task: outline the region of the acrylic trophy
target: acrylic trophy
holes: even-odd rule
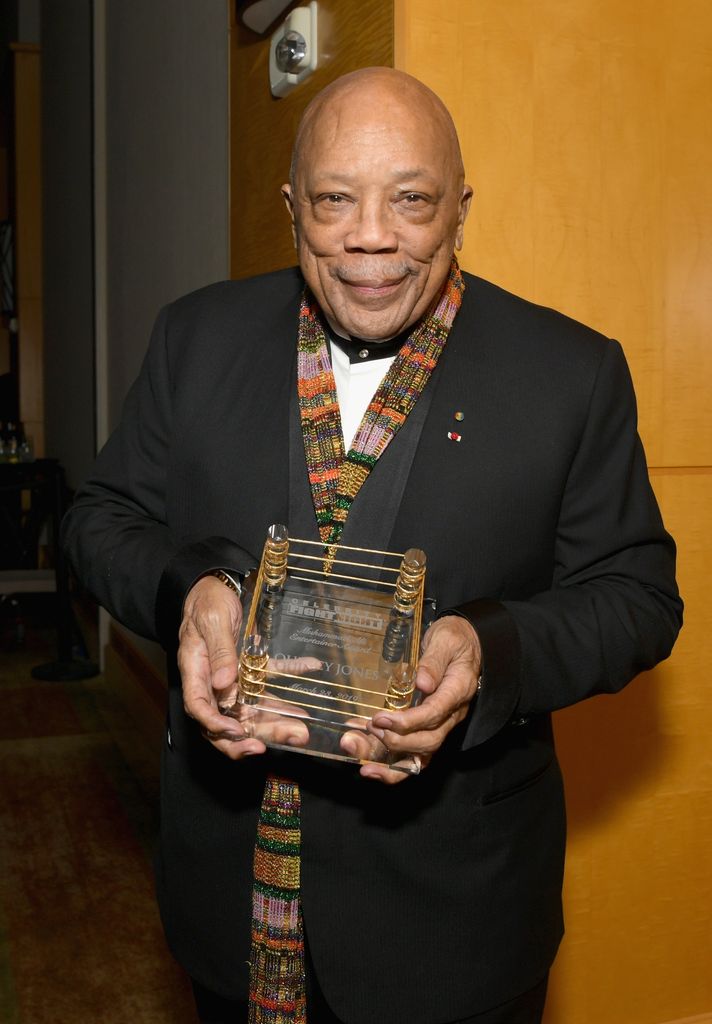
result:
[[[300,752],[318,757],[356,763],[376,762],[415,775],[421,766],[416,756],[393,754],[365,728],[377,710],[402,710],[415,704],[420,696],[414,684],[424,620],[425,554],[412,548],[405,555],[339,545],[326,548],[321,543],[289,538],[286,526],[272,525],[268,534],[242,631],[239,672],[234,700],[220,710],[239,722],[247,734],[263,741],[268,747]]]

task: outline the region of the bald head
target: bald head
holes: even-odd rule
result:
[[[294,185],[303,154],[308,154],[314,132],[331,117],[338,118],[340,110],[352,110],[365,112],[392,111],[400,107],[417,112],[421,125],[427,123],[428,129],[439,142],[461,185],[464,180],[464,168],[457,132],[451,115],[439,97],[419,80],[404,72],[386,67],[369,67],[346,74],[324,88],[308,105],[300,121],[293,149],[289,180]]]
[[[375,341],[387,341],[419,320],[437,297],[447,276],[454,247],[459,249],[472,191],[464,182],[463,164],[455,128],[449,113],[435,94],[411,76],[388,68],[368,68],[346,75],[324,89],[307,107],[298,131],[289,182],[281,189],[290,213],[302,272],[331,327],[339,333]]]

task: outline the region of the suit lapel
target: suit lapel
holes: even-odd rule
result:
[[[347,518],[341,543],[369,547],[380,550],[390,550],[391,537],[417,448],[433,395],[437,371],[435,371],[405,423],[393,439],[371,472],[357,495]]]

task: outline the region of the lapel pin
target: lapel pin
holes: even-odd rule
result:
[[[460,434],[452,431],[448,431],[447,437],[452,441],[460,442],[462,438]]]
[[[464,420],[465,416],[463,412],[461,411],[456,411],[454,414],[454,418],[457,422],[461,422]]]

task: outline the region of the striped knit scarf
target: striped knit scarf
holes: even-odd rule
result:
[[[298,394],[308,473],[320,536],[325,545],[325,568],[328,572],[352,502],[372,469],[406,419],[424,389],[440,355],[461,302],[464,284],[454,256],[446,283],[427,314],[401,348],[367,408],[350,450],[345,453],[335,382],[318,306],[305,290],[300,309],[298,352]],[[306,1024],[306,1013],[303,930],[300,897],[300,793],[297,783],[268,775],[260,811],[254,859],[253,904],[249,1024]]]
[[[436,364],[460,305],[464,286],[457,260],[453,257],[447,281],[429,311],[400,350],[368,406],[349,451],[345,454],[339,407],[326,339],[316,303],[305,292],[300,308],[298,358],[298,394],[309,479],[320,536],[327,547],[338,543],[353,501],[375,464],[405,421],[425,387]]]
[[[305,1024],[306,1016],[304,957],[304,940],[300,900],[300,795],[298,787],[290,781],[267,776],[259,818],[254,858],[252,941],[250,967],[249,1024]]]

